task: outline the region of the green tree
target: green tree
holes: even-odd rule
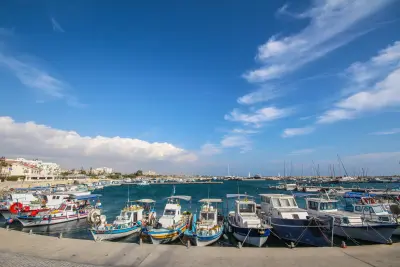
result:
[[[143,175],[143,171],[142,170],[138,170],[135,174],[137,176],[142,176]]]

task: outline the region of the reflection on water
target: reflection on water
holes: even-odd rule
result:
[[[281,193],[288,194],[288,191],[268,190],[268,186],[277,182],[273,181],[230,181],[223,184],[208,184],[176,185],[176,195],[187,195],[192,196],[191,202],[181,201],[182,210],[189,210],[196,213],[200,208],[199,200],[203,198],[225,198],[226,194],[239,193],[246,193],[255,197],[258,203],[258,194],[265,193]],[[59,236],[61,232],[65,238],[92,239],[85,219],[64,223],[48,226],[42,226],[22,229],[21,223],[17,222],[13,223],[10,227],[17,230],[28,232],[32,229],[33,233],[54,236]],[[107,222],[112,222],[124,206],[128,197],[128,185],[107,187],[93,193],[102,194],[101,200],[103,207],[103,212],[107,217]],[[129,186],[129,199],[132,200],[146,198],[151,198],[157,201],[155,207],[159,217],[162,213],[166,201],[166,197],[172,195],[173,185],[162,185],[138,186]],[[234,237],[228,234],[213,246],[237,246],[237,242]],[[267,247],[282,247],[286,246],[284,242],[271,235],[266,243]],[[360,187],[376,188],[399,187],[400,184],[359,184]],[[137,243],[139,240],[139,234],[136,234],[113,242],[120,242]],[[233,201],[229,201],[229,203],[219,204],[218,208],[225,214],[233,208]],[[305,207],[305,200],[299,197],[297,200],[299,207]],[[341,244],[342,238],[335,237],[334,242],[338,247]],[[184,240],[177,239],[174,244],[186,243]],[[393,242],[400,242],[400,238],[393,236]],[[0,222],[4,227],[5,221],[1,217]],[[345,187],[351,187],[356,184],[346,184]],[[348,246],[353,242],[345,240]]]

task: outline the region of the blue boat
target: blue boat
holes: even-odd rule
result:
[[[235,210],[230,212],[229,213],[227,221],[228,231],[231,232],[236,239],[243,243],[246,243],[255,246],[260,247],[265,244],[270,234],[270,230],[271,226],[263,222],[261,218],[259,218],[256,212],[256,203],[252,200],[250,200],[248,195],[244,194],[228,194],[226,198],[238,198],[235,201]]]
[[[218,209],[211,204],[214,203],[222,203],[222,199],[203,199],[198,202],[203,203],[200,210],[198,221],[196,214],[193,215],[193,219],[191,229],[186,230],[184,234],[192,241],[195,246],[199,246],[201,247],[209,245],[219,240],[223,233],[224,229],[223,221],[223,217],[218,216]]]
[[[261,200],[260,208],[261,206],[260,214],[264,221],[270,224],[273,228],[272,230],[278,237],[288,241],[294,242],[295,246],[299,243],[314,246],[326,246],[331,245],[331,228],[330,224],[332,220],[326,219],[321,219],[314,216],[309,216],[307,210],[299,208],[294,197],[292,195],[278,194],[260,194]]]

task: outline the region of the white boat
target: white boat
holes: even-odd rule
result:
[[[115,181],[110,181],[112,182],[108,185],[111,186],[120,186],[122,184],[121,181],[117,180],[113,180]]]
[[[284,187],[285,190],[288,191],[293,191],[297,189],[297,184],[285,184]]]
[[[97,205],[91,205],[90,200],[96,199],[101,195],[91,195],[87,196],[77,196],[73,198],[67,200],[60,205],[57,209],[51,210],[43,214],[39,214],[34,211],[27,215],[21,215],[16,217],[21,223],[25,227],[29,227],[46,225],[50,225],[72,221],[81,219],[86,218],[91,210],[97,209]]]
[[[338,210],[338,200],[319,198],[306,198],[306,204],[309,214],[324,218],[329,217],[332,221],[334,234],[343,237],[362,240],[377,243],[392,243],[391,237],[393,233],[397,228],[397,224],[391,223],[370,222],[363,219],[359,214]]]
[[[0,214],[10,223],[20,214],[27,214],[33,210],[37,210],[42,211],[42,207],[40,199],[32,193],[11,193],[7,194],[3,200],[0,200]],[[48,210],[47,208],[43,210]]]
[[[150,199],[141,199],[143,200],[132,201],[142,204],[140,205],[131,205],[128,203],[126,207],[122,209],[120,215],[116,217],[116,218],[112,224],[107,224],[105,215],[100,215],[99,220],[91,218],[93,216],[88,216],[89,222],[97,224],[90,230],[95,241],[113,240],[125,237],[141,231],[142,226],[148,224],[153,218],[156,219],[156,214],[154,208],[148,208],[150,205],[155,203],[155,201]]]
[[[295,199],[292,195],[278,194],[260,194],[261,200],[259,215],[264,221],[272,226],[272,231],[282,239],[294,242],[315,246],[324,246],[331,245],[330,240],[331,234],[329,220],[321,220],[315,217],[309,216],[307,210],[299,208]]]
[[[264,223],[262,219],[257,216],[256,211],[256,203],[252,200],[250,200],[248,195],[244,194],[228,194],[226,198],[238,198],[235,201],[235,210],[229,212],[227,223],[228,224],[227,228],[230,233],[233,233],[233,236],[242,243],[246,243],[255,246],[260,247],[265,244],[270,234],[270,230],[271,226]]]
[[[219,240],[223,233],[224,229],[223,221],[223,217],[218,215],[218,209],[211,204],[215,203],[216,206],[218,203],[222,203],[222,199],[203,199],[198,202],[203,203],[200,210],[198,219],[196,222],[196,213],[193,217],[192,228],[185,231],[185,236],[191,239],[195,246],[203,247],[214,243]]]
[[[142,181],[136,185],[140,186],[147,186],[151,184],[147,181],[144,180]]]
[[[143,228],[142,232],[144,237],[148,237],[152,244],[163,244],[167,243],[172,242],[182,235],[189,225],[192,217],[189,212],[182,212],[180,203],[178,202],[181,200],[190,201],[192,197],[188,196],[172,196],[167,198],[167,203],[164,209],[163,215],[152,225],[147,225]]]

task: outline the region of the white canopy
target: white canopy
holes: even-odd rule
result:
[[[148,203],[154,203],[157,201],[150,199],[138,199],[140,200],[136,200],[133,202]]]
[[[246,197],[253,198],[255,197],[245,194],[227,194],[226,197],[229,198],[237,198]]]
[[[170,199],[179,199],[187,201],[190,201],[191,200],[191,196],[182,196],[176,195],[178,196],[172,196],[167,198]]]
[[[199,201],[199,202],[210,203],[219,203],[223,202],[222,199],[202,199],[200,200]]]

